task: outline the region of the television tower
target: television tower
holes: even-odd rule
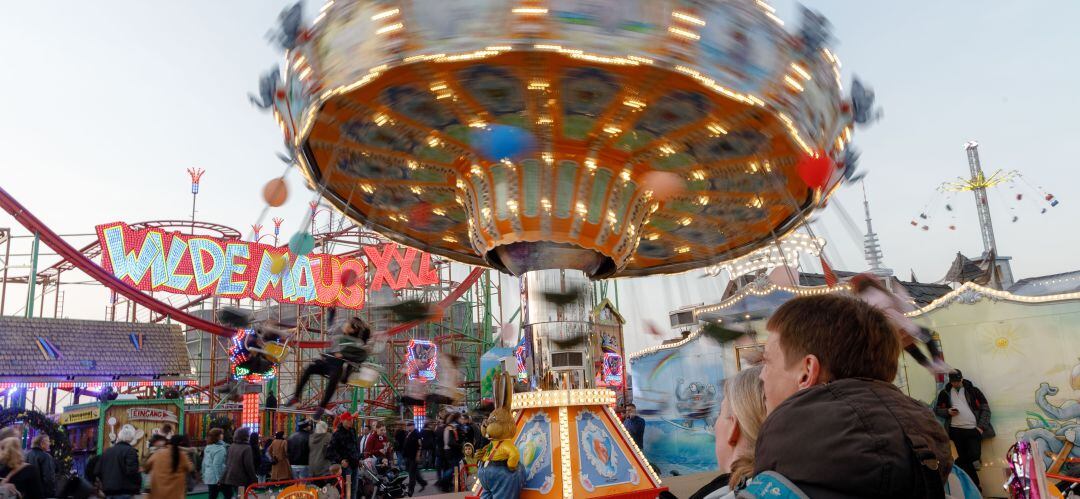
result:
[[[882,263],[883,255],[877,234],[873,231],[869,204],[866,189],[866,182],[864,181],[862,185],[866,226],[866,233],[864,237],[864,253],[866,260],[870,267],[870,272],[881,277],[891,276],[893,273],[892,269],[885,268]]]

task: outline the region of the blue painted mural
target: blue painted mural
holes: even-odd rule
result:
[[[646,421],[643,453],[663,476],[711,471],[717,469],[713,425],[719,412],[725,368],[721,345],[711,340],[699,337],[678,348],[660,350],[631,359],[630,363],[633,380],[633,397],[639,413]]]

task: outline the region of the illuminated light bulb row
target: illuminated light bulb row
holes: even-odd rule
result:
[[[516,409],[561,407],[568,406],[599,405],[613,404],[616,400],[614,391],[606,389],[574,389],[570,390],[548,390],[518,393],[514,394],[512,400],[512,406]]]
[[[804,91],[804,87],[795,79],[789,75],[785,75],[783,79],[786,84],[793,89],[799,92]]]
[[[537,7],[520,7],[512,9],[512,13],[520,15],[545,15],[549,12],[547,8]]]
[[[573,482],[570,441],[569,434],[569,419],[567,407],[563,406],[558,408],[560,447],[560,459],[562,495],[564,499],[573,499]]]
[[[849,285],[845,283],[832,287],[825,286],[809,287],[795,287],[779,286],[771,283],[762,289],[747,287],[737,295],[725,300],[718,304],[694,309],[694,316],[696,317],[702,314],[720,311],[741,300],[749,294],[757,296],[764,296],[776,291],[781,291],[790,293],[800,296],[814,296],[832,293],[849,291],[851,289]]]
[[[778,116],[784,124],[791,136],[805,153],[811,155],[815,153],[811,147],[804,141],[796,128],[792,119],[784,113],[779,113]]]
[[[616,415],[610,406],[605,406],[604,411],[617,428],[622,437],[624,442],[630,447],[637,458],[639,464],[649,475],[655,484],[661,483],[659,476],[655,473],[644,454],[630,435],[625,427],[621,423]]]
[[[700,35],[691,31],[677,27],[672,26],[667,30],[671,33],[681,37],[693,40],[700,40]]]
[[[153,381],[67,381],[45,382],[0,382],[0,390],[14,389],[57,388],[88,388],[92,389],[106,387],[122,388],[131,387],[179,387],[194,386],[197,384],[196,380],[184,380],[166,381],[157,380]]]
[[[1080,292],[1073,292],[1050,295],[1036,296],[1030,296],[1018,295],[969,282],[939,298],[922,308],[905,314],[909,316],[917,316],[931,311],[949,303],[964,292],[972,291],[984,296],[999,300],[1004,300],[1022,303],[1049,303],[1061,301],[1080,299]]]
[[[711,136],[715,137],[721,135],[727,135],[729,131],[717,123],[712,123],[707,126],[707,129],[711,132]]]

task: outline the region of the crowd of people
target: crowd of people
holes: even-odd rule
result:
[[[769,318],[762,364],[742,370],[727,381],[715,428],[717,462],[724,473],[692,497],[696,499],[735,498],[740,490],[758,487],[791,491],[791,497],[838,498],[875,497],[977,497],[981,440],[993,436],[987,397],[957,370],[952,370],[932,409],[905,395],[894,385],[901,349],[912,341],[897,334],[896,314],[884,313],[879,303],[838,295],[816,295],[790,299]],[[489,442],[468,413],[444,411],[436,420],[419,426],[406,420],[390,433],[383,423],[372,421],[359,425],[349,413],[340,414],[330,426],[324,421],[303,420],[289,436],[280,430],[264,441],[248,427],[238,428],[229,436],[223,428],[211,428],[199,456],[185,436],[166,431],[150,436],[149,449],[142,457],[133,445],[139,439],[131,427],[121,429],[113,446],[88,461],[83,479],[107,498],[128,499],[147,491],[150,499],[182,498],[200,482],[207,484],[209,499],[241,497],[245,488],[257,483],[346,475],[356,496],[371,492],[360,469],[388,469],[408,475],[407,493],[411,495],[428,487],[420,469],[437,469],[436,487],[445,492],[460,491],[476,474],[477,457]],[[10,428],[0,430],[0,495],[11,491],[26,499],[72,495],[57,489],[56,468],[47,434],[36,435],[27,451]],[[630,403],[623,423],[636,444],[642,448],[645,423]],[[934,347],[926,366],[934,371],[944,365]],[[950,441],[959,454],[954,461]]]
[[[125,427],[118,432],[115,442],[101,454],[90,458],[82,475],[75,478],[86,484],[82,493],[57,490],[57,465],[51,453],[49,437],[41,433],[34,438],[30,449],[24,450],[22,440],[13,427],[0,431],[0,496],[7,490],[25,499],[78,496],[102,496],[113,499],[128,499],[145,493],[151,499],[183,498],[201,483],[206,484],[209,499],[241,497],[245,488],[254,484],[308,478],[347,476],[355,495],[370,493],[371,484],[366,483],[360,470],[365,466],[381,472],[409,473],[408,489],[411,496],[419,484],[421,492],[428,484],[421,474],[421,469],[435,469],[439,475],[436,484],[443,491],[462,490],[469,476],[475,476],[475,458],[472,451],[487,444],[479,428],[466,413],[446,412],[436,424],[426,423],[419,429],[412,420],[398,425],[390,435],[386,425],[375,421],[360,425],[347,413],[337,416],[332,427],[324,421],[302,420],[288,438],[282,430],[263,442],[249,427],[241,427],[229,434],[222,428],[212,428],[207,432],[205,445],[199,453],[182,434],[153,434],[148,441],[148,450],[142,453],[134,446],[140,437],[132,427]]]

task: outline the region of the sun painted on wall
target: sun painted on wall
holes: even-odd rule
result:
[[[981,325],[976,329],[977,347],[980,352],[996,360],[1018,355],[1023,356],[1024,352],[1022,348],[1022,332],[1017,329],[1016,325],[1010,322],[999,322]]]

